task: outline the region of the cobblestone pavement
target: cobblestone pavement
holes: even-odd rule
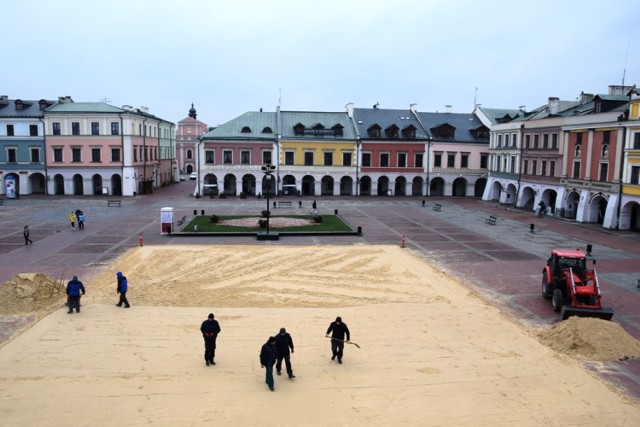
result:
[[[21,272],[42,272],[58,278],[77,275],[86,282],[94,273],[125,251],[140,245],[181,245],[188,244],[251,245],[402,244],[403,238],[407,249],[456,277],[483,297],[521,323],[536,326],[551,325],[559,320],[550,303],[541,297],[541,273],[552,248],[584,248],[591,243],[605,303],[615,310],[614,320],[640,340],[640,233],[602,229],[599,225],[578,223],[554,218],[536,218],[533,213],[472,199],[455,198],[375,197],[316,197],[319,213],[332,214],[336,212],[350,225],[362,228],[362,236],[281,236],[280,240],[257,241],[255,237],[168,236],[160,234],[160,211],[162,207],[174,207],[174,218],[192,217],[196,214],[257,214],[266,207],[266,199],[199,198],[189,197],[194,183],[187,181],[157,190],[153,194],[123,199],[122,207],[108,207],[106,198],[75,196],[58,197],[29,196],[16,200],[6,200],[0,210],[0,283]],[[604,374],[598,369],[598,374],[625,388],[640,400],[640,359],[609,363]],[[82,208],[86,217],[86,230],[72,230],[67,219],[70,211]],[[292,208],[270,208],[276,214],[299,214],[297,200],[302,200],[304,213],[311,209],[312,198],[290,198],[295,201]],[[25,246],[21,231],[28,224],[34,244]],[[485,220],[490,214],[498,217],[496,225],[488,225]],[[440,212],[432,209],[435,202],[442,206]],[[529,232],[532,223],[535,233]]]

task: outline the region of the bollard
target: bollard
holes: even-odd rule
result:
[[[275,200],[273,203],[273,208],[276,208],[277,203]]]
[[[142,234],[140,231],[139,236],[139,246],[142,247],[143,245],[143,241]]]
[[[204,216],[205,214],[205,210],[201,210],[201,215]]]
[[[194,232],[197,233],[198,231],[198,225],[194,225]]]
[[[193,211],[193,215],[196,216],[197,216],[197,211],[195,208]]]
[[[334,211],[335,216],[336,215],[338,215],[338,211],[336,208]]]
[[[422,207],[425,207],[425,200],[422,200]]]
[[[302,208],[302,201],[297,202],[299,203],[299,208]]]
[[[530,226],[530,233],[535,233],[534,228],[535,230],[535,224],[531,223]]]
[[[592,249],[593,249],[592,244],[587,244],[586,247],[586,255],[589,256],[593,256],[591,255]]]
[[[359,226],[357,228],[357,233],[358,235],[362,235],[362,228],[363,227]],[[640,284],[640,279],[639,282]]]
[[[405,248],[406,242],[406,237],[404,234],[402,237],[402,241],[401,248]]]

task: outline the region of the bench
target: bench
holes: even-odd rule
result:
[[[186,215],[184,216],[179,220],[178,220],[177,224],[178,226],[182,226],[185,223],[186,219]]]
[[[441,211],[442,207],[442,205],[437,203],[431,208],[435,211]]]
[[[116,206],[121,207],[122,200],[108,200],[107,205],[109,206],[107,207]]]
[[[495,216],[489,216],[489,217],[485,219],[485,222],[490,225],[496,225],[497,217]]]
[[[287,207],[291,208],[292,206],[292,202],[290,201],[279,201],[278,203],[278,207]]]

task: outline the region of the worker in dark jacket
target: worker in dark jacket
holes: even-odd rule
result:
[[[74,308],[78,314],[80,310],[80,296],[85,294],[85,289],[82,283],[78,280],[77,276],[73,276],[72,280],[68,282],[66,288],[66,292],[68,296],[68,313],[72,313]]]
[[[207,320],[203,321],[201,327],[201,331],[203,335],[205,346],[205,351],[204,355],[205,361],[207,366],[211,365],[215,365],[214,357],[215,357],[216,342],[217,336],[221,330],[220,326],[217,320],[215,320],[213,313],[210,313]]]
[[[273,371],[273,365],[275,364],[277,356],[276,343],[276,337],[269,337],[267,342],[262,346],[260,354],[260,363],[262,368],[265,368],[266,372],[266,377],[265,381],[271,391],[275,390],[274,384]]]
[[[276,367],[277,375],[281,375],[282,361],[285,361],[286,368],[288,376],[291,380],[296,377],[293,373],[290,358],[290,353],[294,353],[294,347],[291,335],[287,333],[285,328],[281,328],[279,332],[275,337],[276,341],[276,346],[277,358]]]
[[[116,305],[121,308],[124,303],[124,308],[129,308],[130,305],[126,296],[128,289],[128,283],[127,279],[121,272],[117,272],[116,277],[117,275],[117,292],[120,296],[119,301]]]
[[[332,356],[331,360],[335,360],[337,356],[338,364],[342,364],[342,359],[344,347],[344,343],[350,341],[350,333],[348,328],[346,324],[342,322],[341,317],[337,317],[335,321],[331,323],[327,330],[326,334],[327,338],[331,332],[331,344]]]

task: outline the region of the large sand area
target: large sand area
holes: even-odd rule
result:
[[[258,425],[273,426],[355,425],[388,426],[536,426],[541,425],[640,426],[640,405],[580,365],[584,360],[603,361],[640,356],[640,344],[614,322],[575,318],[544,330],[516,323],[444,272],[398,246],[262,246],[148,246],[132,249],[110,266],[83,280],[87,290],[80,314],[66,314],[63,292],[58,293],[53,279],[31,273],[1,285],[0,313],[6,324],[32,323],[0,347],[0,426],[139,426]],[[286,327],[296,343],[292,361],[296,378],[276,377],[276,392],[268,391],[258,357],[260,346],[281,327]],[[335,316],[342,316],[359,348],[347,345],[342,366],[332,361],[326,329]],[[218,339],[216,366],[205,366],[199,326],[209,312],[214,312],[223,330]],[[117,308],[115,272],[122,271],[129,279],[131,309]]]

